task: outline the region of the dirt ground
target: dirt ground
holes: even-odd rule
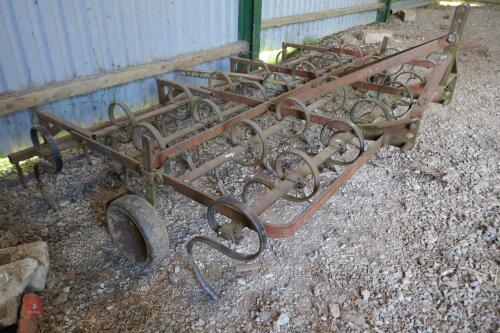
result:
[[[266,250],[258,261],[260,268],[250,272],[234,272],[236,263],[205,247],[196,251],[196,257],[211,284],[222,295],[218,301],[210,301],[198,287],[187,263],[185,245],[196,234],[215,236],[206,223],[206,209],[170,191],[160,193],[158,208],[170,234],[171,255],[154,271],[133,267],[118,252],[92,205],[92,195],[110,184],[105,165],[99,157],[93,156],[94,167],[88,166],[84,158],[75,153],[64,154],[65,169],[53,179],[63,206],[59,212],[48,209],[32,181],[27,189],[23,189],[12,174],[0,179],[0,248],[44,239],[49,245],[51,266],[46,290],[41,294],[47,306],[42,325],[42,332],[100,331],[119,332],[168,332],[191,331],[248,332],[402,331],[435,332],[498,332],[498,284],[500,199],[500,57],[500,5],[486,5],[472,8],[458,59],[459,79],[453,102],[449,106],[434,105],[426,112],[416,148],[408,152],[385,147],[293,237],[279,240],[270,239]],[[418,9],[417,21],[411,23],[392,18],[389,24],[375,27],[395,31],[391,46],[407,47],[446,33],[455,8],[436,6]],[[266,216],[283,220],[292,216],[298,210],[281,201]],[[250,250],[252,237],[241,247]]]

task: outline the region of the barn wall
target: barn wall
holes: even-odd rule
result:
[[[219,47],[238,40],[238,0],[139,0],[1,0],[0,5],[0,93],[8,93],[45,86],[91,75],[95,75],[161,60],[166,60],[182,54]],[[43,105],[45,109],[66,119],[87,126],[105,119],[107,105],[114,100],[122,100],[135,109],[157,102],[153,77],[122,85],[99,90],[91,94],[69,98]],[[31,125],[32,111],[26,110],[0,117],[0,153],[6,154],[29,145],[28,130]],[[229,70],[228,61],[223,59],[199,66],[209,69]],[[173,74],[166,74],[167,78],[173,78]]]
[[[353,27],[353,26],[371,23],[376,21],[377,10],[368,11],[350,14],[313,21],[263,29],[261,33],[261,49],[266,50],[271,50],[280,49],[282,41],[301,43],[310,38],[317,38]],[[380,2],[377,0],[326,0],[319,1],[297,0],[264,0],[262,10],[262,20],[277,18],[286,16],[290,16],[342,8],[346,8],[368,4],[375,4]]]
[[[391,9],[394,13],[401,9],[408,8],[414,8],[423,6],[435,3],[435,1],[433,0],[399,0],[391,3]]]
[[[1,0],[0,8],[0,96],[30,89],[44,88],[49,85],[107,73],[162,60],[167,60],[183,54],[220,47],[238,41],[238,0]],[[41,105],[47,111],[84,126],[88,126],[107,119],[106,109],[111,101],[119,100],[125,102],[134,110],[157,103],[154,76],[144,79]],[[283,41],[302,43],[308,39],[317,38],[355,26],[375,22],[377,17],[377,10],[367,10],[318,20],[261,29],[261,51],[279,49]],[[262,21],[291,16],[322,12],[331,10],[380,4],[380,0],[262,0]],[[29,109],[0,117],[0,154],[6,154],[31,145],[28,135],[28,131],[33,121],[33,110]],[[198,65],[197,68],[216,70],[229,70],[228,59],[221,59]],[[399,0],[392,3],[393,11],[402,8],[422,6],[431,2],[422,0]],[[173,72],[157,76],[181,81],[186,80]]]

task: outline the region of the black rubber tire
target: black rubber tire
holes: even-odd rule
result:
[[[121,253],[131,262],[139,266],[155,266],[161,262],[169,253],[169,240],[167,231],[165,225],[158,214],[156,210],[147,200],[142,197],[137,195],[129,194],[118,198],[109,204],[106,211],[106,221],[108,230],[114,242],[118,247]]]

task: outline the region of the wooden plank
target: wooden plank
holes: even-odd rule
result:
[[[240,41],[217,48],[181,55],[168,60],[160,61],[132,67],[117,71],[105,73],[89,77],[79,78],[61,83],[56,85],[49,85],[38,88],[34,90],[26,91],[15,94],[9,94],[2,98],[0,96],[0,115],[4,115],[46,103],[71,97],[91,93],[99,89],[106,88],[149,77],[158,75],[178,69],[191,66],[202,63],[237,54],[248,50],[248,43]]]
[[[369,4],[329,10],[318,12],[290,16],[264,20],[262,22],[261,28],[264,29],[273,27],[277,27],[285,25],[294,24],[325,19],[328,18],[361,12],[373,10],[377,10],[383,7],[385,5],[382,3],[372,3],[374,4]]]

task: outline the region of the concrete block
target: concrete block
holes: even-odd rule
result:
[[[20,298],[23,292],[31,281],[33,275],[38,265],[37,261],[35,259],[28,258],[4,265],[0,267],[0,328],[12,325],[17,322],[17,315]]]
[[[15,262],[22,259],[29,258],[35,259],[38,264],[33,276],[28,286],[31,291],[41,291],[45,288],[46,277],[49,267],[49,256],[47,243],[42,241],[35,242],[24,244],[14,247],[0,249],[0,270],[2,265]]]
[[[12,325],[16,323],[20,298],[25,291],[42,291],[45,286],[47,273],[49,266],[49,257],[47,243],[43,242],[35,242],[13,247],[0,249],[0,328]]]
[[[12,297],[0,303],[0,330],[5,327],[11,326],[17,322],[18,318],[19,297]]]
[[[380,43],[383,41],[384,37],[392,38],[393,34],[391,31],[383,30],[364,30],[363,33],[363,41],[367,44],[371,44]]]

